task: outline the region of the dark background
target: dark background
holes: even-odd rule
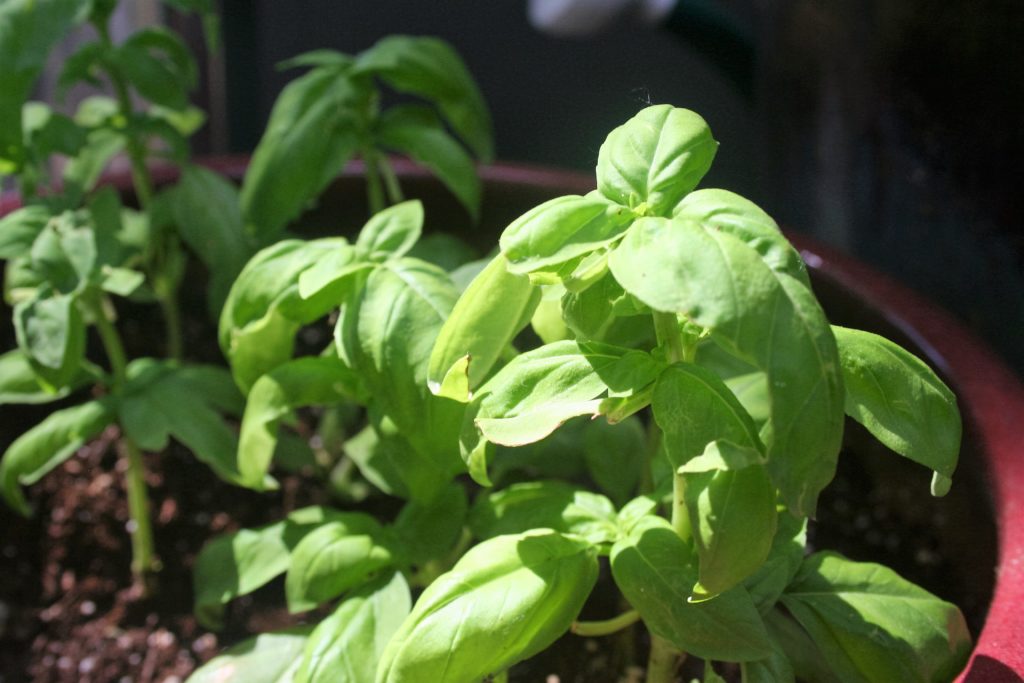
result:
[[[298,72],[278,72],[275,63],[300,52],[324,46],[357,53],[384,35],[399,33],[441,36],[457,49],[478,81],[494,117],[498,158],[592,170],[604,135],[649,103],[669,103],[701,112],[722,145],[705,185],[726,187],[756,200],[787,228],[807,233],[856,255],[929,295],[978,330],[1020,371],[1024,371],[1024,299],[1021,162],[1024,157],[1024,51],[1020,44],[1024,7],[1018,0],[904,0],[851,2],[839,0],[683,0],[666,26],[646,27],[624,18],[603,34],[578,40],[547,37],[528,25],[524,1],[450,2],[299,0],[293,2],[222,0],[225,52],[220,68],[214,59],[208,105],[215,113],[209,132],[199,141],[206,151],[248,151],[257,143],[277,92]]]

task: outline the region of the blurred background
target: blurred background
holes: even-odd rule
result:
[[[320,47],[358,53],[389,33],[436,35],[451,43],[467,63],[492,109],[499,159],[560,166],[591,173],[604,135],[648,103],[668,103],[696,110],[706,118],[722,147],[704,186],[727,187],[756,201],[788,229],[805,233],[858,256],[938,301],[986,337],[1015,368],[1024,374],[1024,198],[1020,167],[1024,152],[1024,5],[1017,0],[683,0],[651,3],[661,8],[658,21],[642,21],[635,10],[610,11],[603,29],[572,37],[550,34],[572,32],[572,18],[544,32],[529,23],[526,0],[415,2],[397,0],[342,2],[335,0],[221,0],[223,47],[216,55],[206,52],[199,23],[167,10],[154,0],[121,3],[123,27],[161,21],[184,33],[203,59],[204,83],[196,99],[211,117],[195,141],[199,155],[250,151],[259,139],[275,97],[297,71],[281,72],[274,65],[292,55]],[[583,0],[584,14],[594,18],[608,0]]]

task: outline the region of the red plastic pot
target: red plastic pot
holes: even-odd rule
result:
[[[791,237],[803,255],[818,285],[869,311],[872,317],[912,342],[915,351],[940,371],[958,396],[973,446],[985,464],[998,536],[998,556],[993,597],[972,658],[959,680],[974,683],[1024,681],[1024,442],[1021,437],[1024,420],[1024,388],[1016,375],[985,344],[957,320],[921,296],[850,257],[796,234]],[[493,246],[495,232],[525,210],[555,195],[589,192],[595,185],[590,175],[522,165],[500,164],[481,169],[485,198],[480,225],[489,226],[487,233],[473,228],[461,207],[422,169],[398,159],[395,166],[409,195],[425,198],[429,229],[431,215],[461,216],[463,225],[441,225],[434,228],[457,231],[484,249]],[[353,163],[304,219],[306,224],[334,232],[355,229],[367,215],[359,163]],[[243,175],[248,157],[209,158],[204,164],[239,181]],[[113,174],[109,180],[130,195],[130,181],[127,174]],[[154,172],[158,184],[173,180],[177,172],[164,167]],[[11,196],[0,198],[0,215],[16,208],[18,204]]]

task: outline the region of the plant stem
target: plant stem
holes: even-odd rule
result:
[[[676,674],[685,658],[685,654],[676,648],[668,641],[652,633],[651,638],[651,647],[647,665],[646,683],[674,683]]]
[[[678,319],[675,314],[655,311],[653,317],[657,339],[660,345],[665,348],[668,363],[675,363],[687,360],[687,355],[680,332]]]
[[[141,453],[130,437],[123,433],[120,440],[120,455],[125,463],[125,483],[132,526],[130,533],[132,541],[132,573],[144,594],[148,591],[148,574],[157,568],[150,517],[150,505],[144,477],[145,471]],[[117,394],[123,390],[126,379],[127,359],[120,336],[112,322],[110,312],[112,308],[101,299],[94,302],[93,311],[97,328],[111,367],[112,391]]]
[[[603,636],[610,635],[628,627],[640,620],[639,612],[635,610],[631,610],[610,619],[599,621],[577,621],[572,624],[571,631],[577,635],[586,637]]]
[[[684,540],[689,540],[692,535],[692,531],[691,522],[685,502],[685,479],[680,473],[675,472],[673,476],[673,493],[672,516],[672,525],[678,536]]]
[[[166,354],[168,358],[175,360],[181,360],[183,355],[183,338],[179,305],[176,291],[172,286],[168,291],[158,292],[157,298],[162,311],[166,329],[167,341]]]
[[[363,153],[363,157],[365,165],[365,172],[367,184],[367,195],[369,207],[371,215],[378,213],[386,207],[386,203],[380,177],[380,172],[377,155],[372,149],[366,149]]]
[[[380,158],[380,171],[384,181],[390,203],[395,204],[402,202],[404,199],[404,195],[402,191],[396,174],[391,164],[385,155]]]

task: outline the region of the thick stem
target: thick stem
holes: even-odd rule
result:
[[[150,507],[144,476],[145,472],[141,453],[130,437],[122,433],[120,444],[120,455],[125,463],[125,481],[131,526],[130,531],[132,542],[132,571],[138,585],[145,593],[148,589],[148,574],[157,569],[150,516]],[[99,334],[110,364],[112,380],[111,390],[115,393],[122,392],[126,379],[127,359],[120,336],[112,322],[112,307],[104,305],[103,300],[97,300],[92,308]]]
[[[635,610],[631,610],[610,619],[599,621],[577,621],[572,624],[571,631],[578,636],[590,637],[605,636],[613,634],[626,628],[639,621],[640,617],[639,613]]]
[[[673,479],[672,525],[678,536],[684,540],[689,540],[692,535],[691,521],[689,515],[685,502],[685,479],[680,473],[676,472]]]
[[[380,171],[384,181],[389,201],[393,205],[404,201],[404,195],[402,191],[396,174],[392,166],[386,156],[380,157]]]
[[[378,213],[386,207],[386,203],[380,177],[380,170],[376,153],[372,150],[366,149],[363,154],[365,169],[365,173],[367,184],[367,197],[371,215]]]
[[[650,654],[648,659],[646,683],[674,683],[678,670],[685,658],[685,654],[676,648],[668,641],[652,633]]]
[[[680,332],[678,319],[675,314],[655,311],[653,317],[657,339],[660,345],[665,348],[668,363],[676,363],[685,360],[687,356]]]

